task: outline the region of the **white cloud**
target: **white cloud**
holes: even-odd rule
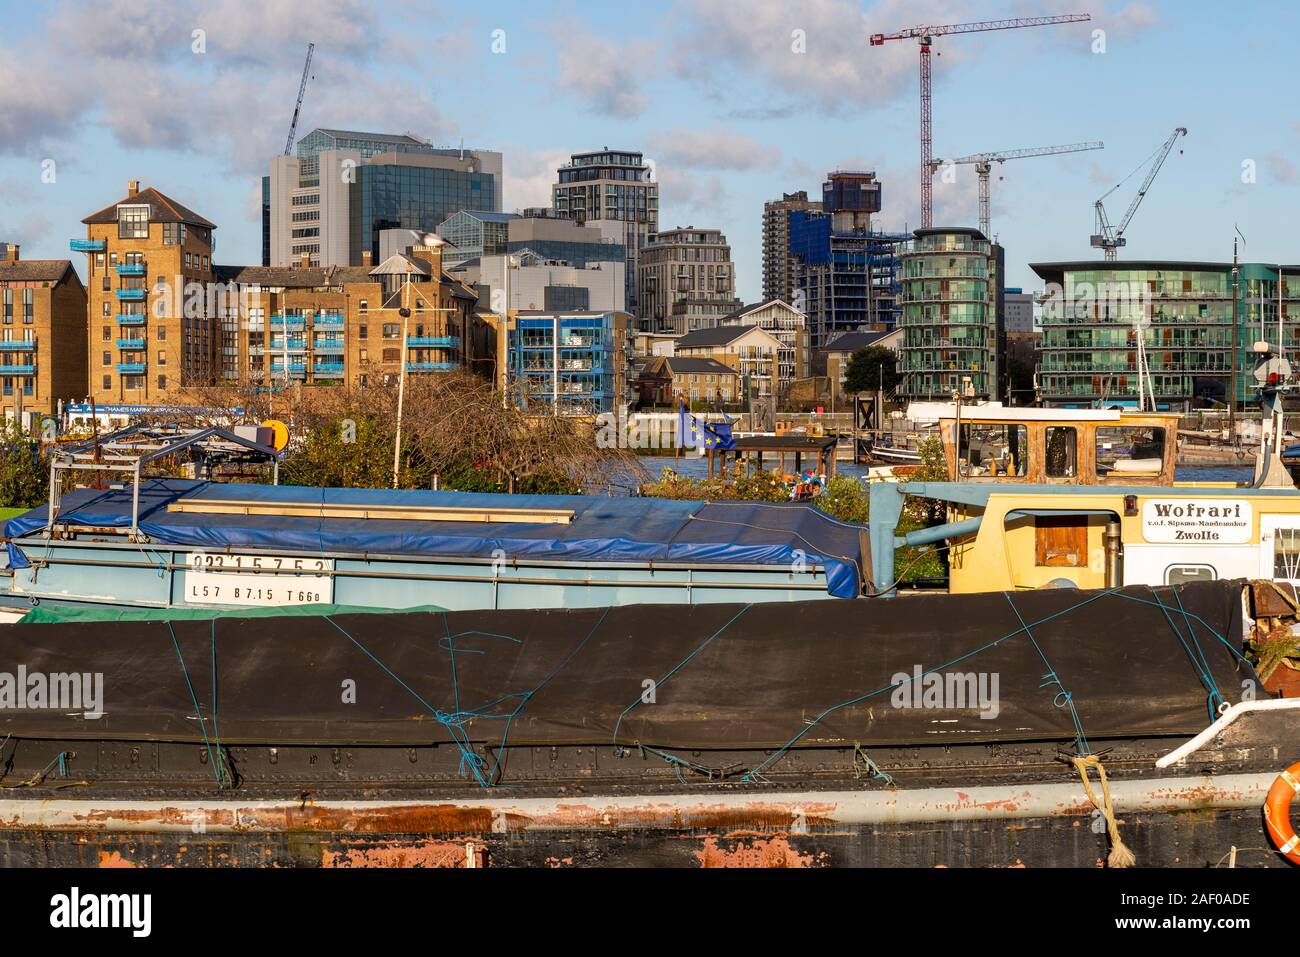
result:
[[[679,128],[661,132],[651,137],[649,142],[660,163],[689,168],[741,171],[755,169],[773,169],[781,163],[781,150],[758,143],[748,135],[726,130],[705,131]]]
[[[571,20],[553,27],[552,34],[557,45],[560,74],[555,83],[557,88],[578,98],[593,113],[621,119],[636,118],[649,106],[650,98],[640,90],[641,79],[653,66],[657,58],[657,50],[654,43],[644,40],[635,40],[622,44],[595,34],[577,21]]]
[[[503,177],[505,184],[503,210],[514,211],[532,207],[551,207],[551,187],[556,181],[556,170],[570,159],[571,152],[556,148],[533,150],[518,148],[503,149]]]
[[[725,73],[728,87],[749,90],[755,99],[739,106],[738,116],[756,118],[784,116],[793,101],[833,115],[855,113],[891,100],[916,87],[918,71],[917,41],[897,39],[872,48],[867,39],[874,33],[892,33],[921,22],[954,22],[963,18],[966,5],[924,0],[882,0],[866,11],[850,0],[809,0],[795,5],[784,0],[751,0],[743,5],[730,0],[689,0],[674,11],[682,27],[670,61],[680,76],[714,88]],[[933,65],[938,72],[965,56],[955,43]],[[762,80],[765,88],[754,89],[737,80],[737,74]]]

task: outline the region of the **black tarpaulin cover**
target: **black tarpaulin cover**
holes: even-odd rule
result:
[[[659,748],[763,748],[1043,740],[1193,734],[1210,722],[1212,706],[1238,700],[1251,671],[1234,653],[1241,630],[1240,583],[1212,582],[1165,588],[1131,587],[1108,593],[1068,590],[745,605],[632,605],[605,609],[430,612],[202,621],[0,625],[0,736],[200,741],[219,739],[222,744],[424,744],[454,740],[461,745],[639,744]],[[20,665],[26,674],[103,673],[102,718],[68,707],[40,708],[12,697]],[[945,679],[937,693],[929,671]]]

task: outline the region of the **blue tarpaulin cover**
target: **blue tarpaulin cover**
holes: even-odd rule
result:
[[[829,594],[843,598],[858,597],[866,561],[862,544],[867,526],[838,521],[805,503],[695,502],[658,499],[554,495],[507,495],[417,490],[379,490],[231,484],[175,479],[154,479],[140,485],[140,530],[155,543],[206,548],[256,547],[305,552],[345,552],[439,558],[528,559],[573,562],[665,562],[710,565],[738,564],[808,568],[824,566]],[[303,504],[429,507],[566,509],[575,513],[571,524],[462,522],[168,512],[167,505],[188,498]],[[130,487],[110,490],[78,489],[62,497],[58,519],[72,525],[126,529],[131,525],[132,492]],[[48,522],[48,505],[8,520],[4,535],[12,540],[40,531]],[[17,568],[30,564],[18,544],[9,543],[10,563]]]

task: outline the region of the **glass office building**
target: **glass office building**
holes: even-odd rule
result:
[[[614,313],[538,313],[520,312],[509,338],[509,362],[512,375],[519,386],[521,406],[532,411],[565,415],[593,415],[614,410],[616,398],[616,365],[620,358],[616,340],[617,326]]]
[[[402,228],[431,233],[456,212],[468,209],[490,209],[497,205],[498,182],[492,174],[431,167],[363,164],[355,168],[356,180],[352,187],[351,245],[355,262],[359,262],[361,253],[368,250],[376,260],[379,254],[379,232],[384,229]]]

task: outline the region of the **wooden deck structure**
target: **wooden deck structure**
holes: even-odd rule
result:
[[[708,449],[708,479],[715,476],[715,458],[721,469],[725,469],[728,456],[734,456],[734,462],[744,462],[747,475],[755,463],[759,470],[763,470],[765,454],[775,456],[775,464],[780,472],[786,473],[787,457],[793,463],[793,474],[801,473],[804,456],[809,456],[815,464],[814,472],[834,479],[837,473],[835,450],[837,443],[836,436],[815,436],[786,434],[781,436],[750,436],[735,439],[735,449],[723,451]]]

